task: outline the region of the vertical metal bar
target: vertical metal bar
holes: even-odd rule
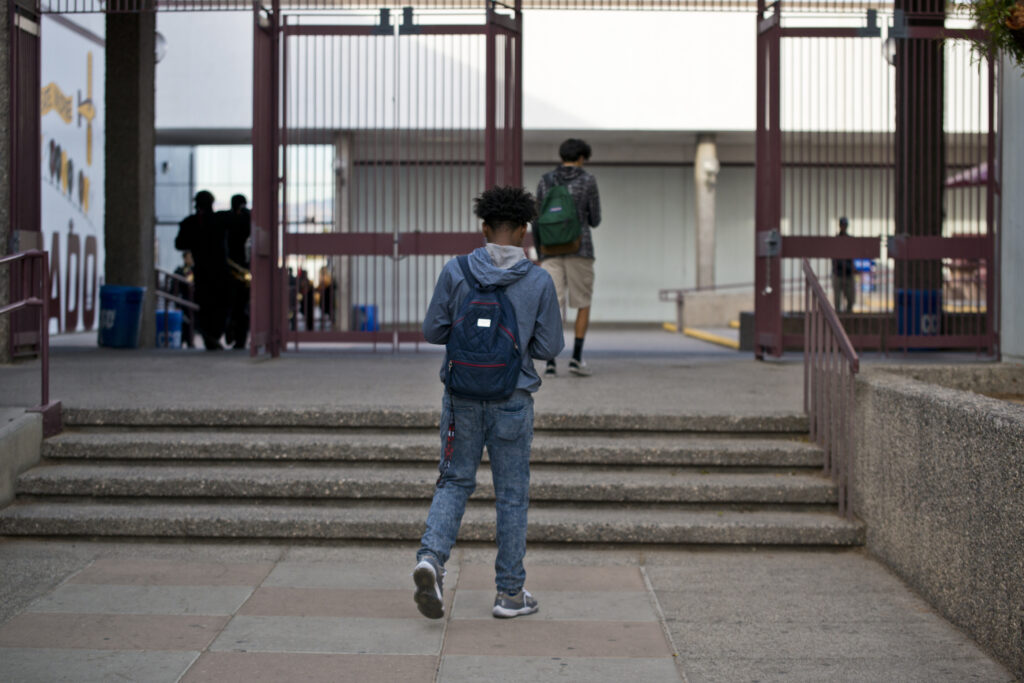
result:
[[[41,384],[41,406],[48,406],[49,402],[49,297],[46,288],[48,282],[49,264],[47,252],[43,251],[37,258],[40,266],[40,270],[37,282],[39,287],[41,303],[40,340]]]
[[[497,95],[496,72],[496,27],[493,21],[494,10],[488,2],[487,15],[486,48],[486,87],[485,158],[485,169],[484,186],[488,189],[494,186],[497,180],[496,155],[496,99]]]

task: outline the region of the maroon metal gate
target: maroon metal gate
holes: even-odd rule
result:
[[[40,17],[33,3],[11,1],[6,8],[10,37],[11,98],[10,105],[10,228],[16,252],[43,248],[40,219],[41,173],[40,114]],[[13,355],[37,354],[40,345],[39,318],[43,310],[29,309],[10,313],[10,347]],[[23,290],[22,262],[11,264],[9,277],[11,300],[16,301],[29,297],[31,293]]]
[[[253,267],[253,351],[262,346],[275,355],[283,345],[313,342],[386,344],[417,343],[422,339],[419,327],[437,276],[447,259],[483,244],[478,221],[472,215],[472,198],[486,186],[522,183],[521,12],[492,3],[486,11],[462,14],[403,11],[283,14],[261,10],[256,38],[257,82],[279,83],[278,91],[257,90],[254,144],[254,227],[263,261]],[[264,228],[274,216],[276,230]]]
[[[801,259],[807,258],[832,295],[850,339],[858,349],[963,348],[998,353],[995,251],[996,218],[996,65],[971,53],[968,39],[980,35],[937,0],[901,0],[885,10],[850,10],[847,4],[826,1],[814,13],[791,11],[759,1],[758,39],[755,354],[760,357],[803,346],[803,292],[783,283],[800,282]],[[849,236],[837,236],[839,217],[848,217]],[[851,260],[856,274],[845,276],[846,261]]]

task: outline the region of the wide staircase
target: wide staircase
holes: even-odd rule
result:
[[[65,410],[65,432],[43,443],[44,462],[18,477],[16,502],[0,512],[0,534],[33,536],[414,541],[420,538],[437,474],[440,439],[432,412],[231,411]],[[835,485],[820,472],[823,453],[806,439],[806,419],[798,417],[725,418],[538,414],[533,451],[529,539],[534,542],[567,543],[847,546],[863,544],[863,526],[837,515]],[[494,494],[488,467],[482,465],[459,540],[489,541],[494,539]]]

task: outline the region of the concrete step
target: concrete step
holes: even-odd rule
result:
[[[276,430],[215,431],[207,429],[143,430],[135,429],[69,430],[43,443],[43,456],[52,459],[127,460],[159,461],[185,459],[189,460],[437,462],[441,442],[436,429],[411,431],[355,430],[288,431]],[[571,434],[537,432],[534,441],[530,462],[611,465],[657,465],[729,467],[821,467],[822,455],[819,448],[798,435],[721,435],[642,433],[612,434],[600,432]]]
[[[70,503],[20,502],[0,512],[0,534],[39,536],[103,536],[274,539],[350,539],[416,542],[423,533],[428,504],[347,502],[328,505],[284,504],[203,503],[190,501],[185,503],[132,502],[128,503]],[[533,504],[530,509],[528,539],[533,542],[576,543],[741,544],[745,545],[844,546],[864,544],[864,529],[860,523],[843,519],[830,512],[784,512],[690,511],[672,508],[655,508],[625,512],[619,507],[584,506],[570,507]],[[459,537],[461,541],[494,541],[495,520],[493,506],[485,503],[468,506]]]
[[[427,464],[395,466],[331,465],[327,466],[250,464],[218,465],[192,464],[112,464],[65,464],[36,467],[18,477],[17,492],[20,496],[215,498],[364,499],[431,499],[437,475],[436,467]],[[699,503],[824,505],[836,503],[836,490],[832,482],[821,475],[796,471],[709,473],[682,468],[648,467],[641,469],[611,468],[582,468],[573,466],[535,465],[531,468],[531,500],[601,503]],[[495,495],[489,467],[479,468],[476,498],[493,500]]]
[[[182,409],[148,408],[100,409],[66,407],[62,413],[65,426],[186,427],[241,427],[266,428],[270,427],[404,429],[437,427],[440,410],[408,411],[372,407],[356,410],[313,410],[306,408],[268,408]],[[627,410],[609,413],[537,412],[535,416],[535,429],[542,430],[584,431],[631,431],[749,433],[808,433],[808,418],[802,413],[768,415],[698,414],[691,415],[635,413]]]

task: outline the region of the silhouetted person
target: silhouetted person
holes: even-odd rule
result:
[[[197,193],[194,200],[196,212],[181,221],[175,244],[176,249],[191,252],[194,260],[195,300],[199,307],[197,324],[207,350],[219,350],[223,348],[219,341],[224,331],[227,309],[227,303],[231,290],[227,262],[227,244],[224,224],[213,211],[214,196],[206,190]]]
[[[231,276],[227,321],[225,335],[227,343],[238,349],[244,349],[249,328],[249,300],[250,282],[248,278],[250,265],[247,244],[251,231],[251,222],[246,197],[237,193],[231,199],[231,210],[219,212],[218,216],[226,227],[227,251]]]
[[[854,263],[852,259],[832,259],[832,268],[833,301],[836,312],[851,313],[855,302],[856,294],[854,270]],[[839,219],[839,231],[838,236],[844,237],[848,235],[847,231],[849,222],[845,216]],[[840,306],[845,298],[845,306]]]

